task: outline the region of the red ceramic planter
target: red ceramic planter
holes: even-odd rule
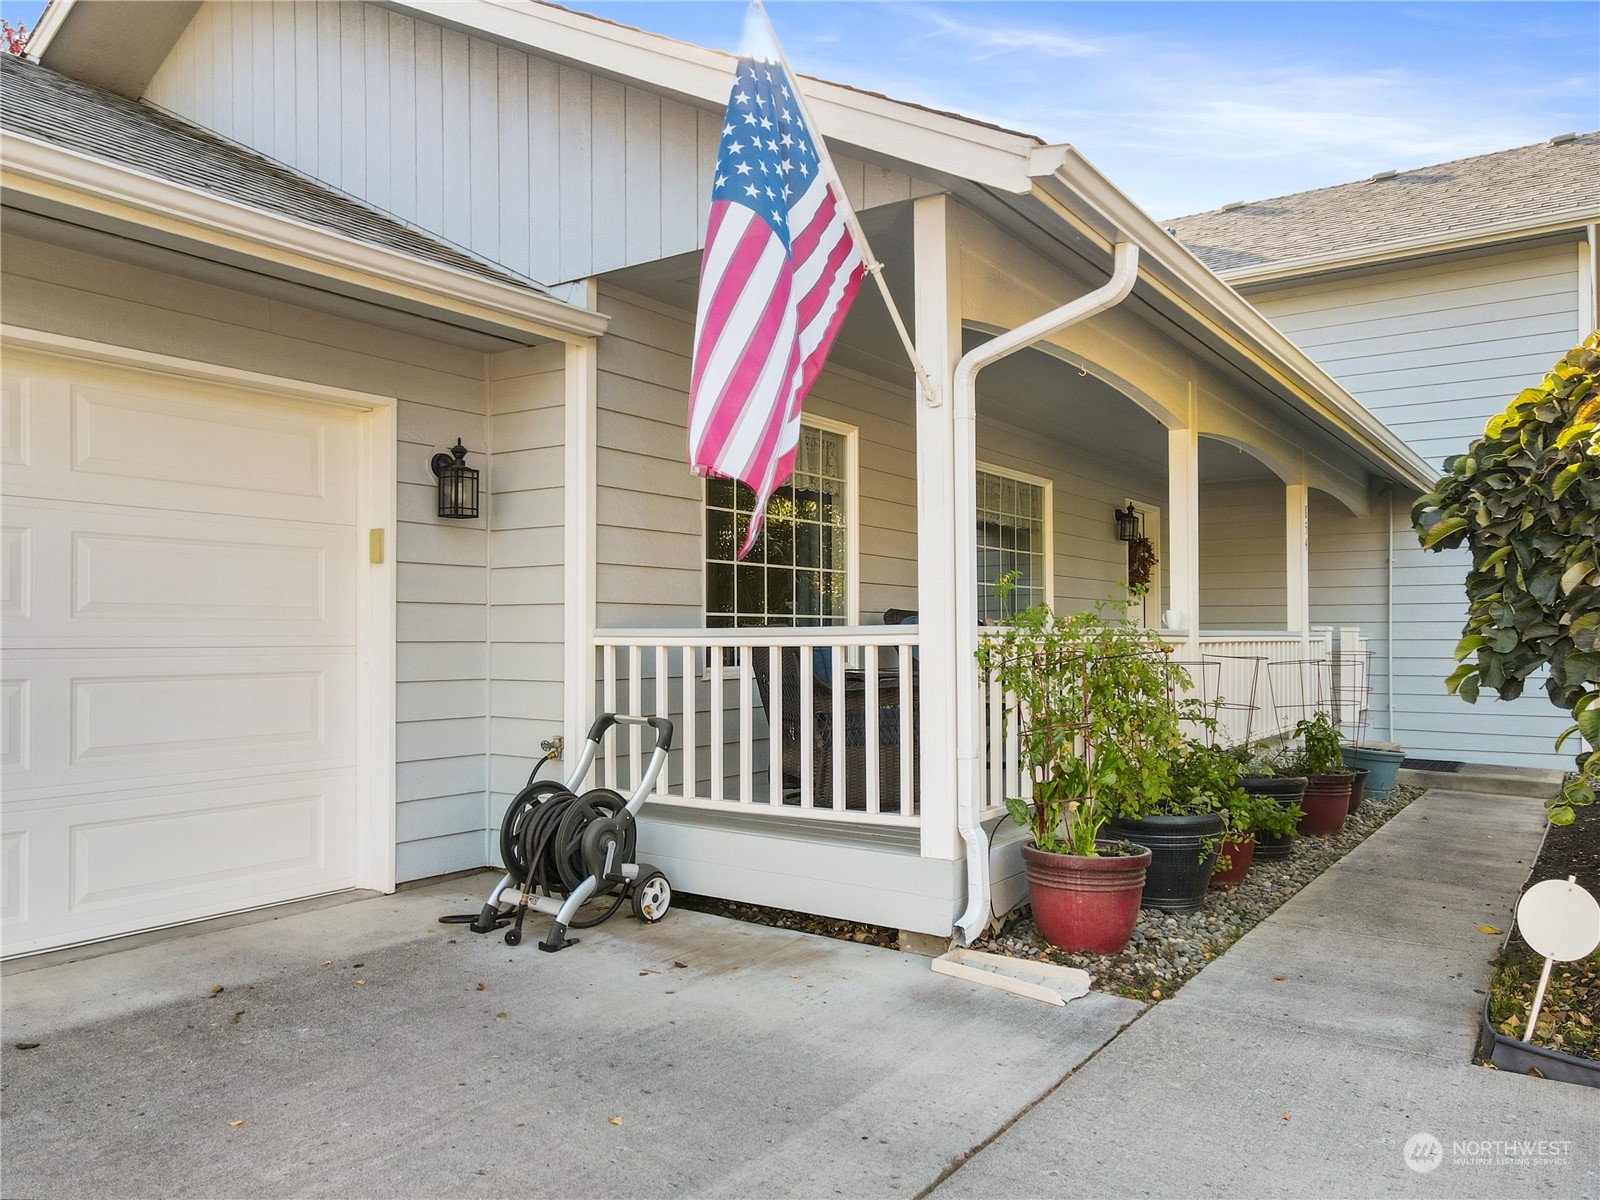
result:
[[[1137,855],[1078,856],[1043,852],[1030,845],[1023,845],[1022,852],[1036,927],[1047,942],[1064,950],[1108,954],[1123,950],[1137,921],[1151,851],[1141,846]],[[1108,850],[1114,843],[1100,842]]]
[[[1218,861],[1225,857],[1231,862],[1227,870],[1217,870],[1213,872],[1210,881],[1211,886],[1231,886],[1243,881],[1253,861],[1256,841],[1252,838],[1241,843],[1229,840],[1222,841],[1218,855]]]
[[[1300,802],[1305,814],[1296,826],[1301,835],[1330,836],[1338,833],[1348,815],[1350,804],[1350,795],[1354,777],[1348,774],[1310,774],[1305,794]]]

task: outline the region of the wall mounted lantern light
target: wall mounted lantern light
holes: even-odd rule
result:
[[[438,478],[438,497],[437,514],[439,518],[460,519],[476,518],[479,514],[479,471],[465,464],[466,451],[459,438],[449,453],[436,453],[431,460],[431,469]]]
[[[1115,510],[1116,531],[1118,539],[1124,542],[1132,542],[1142,535],[1142,514],[1137,512],[1130,500],[1126,508]]]

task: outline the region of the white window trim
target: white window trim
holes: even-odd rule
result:
[[[1162,551],[1163,510],[1160,505],[1134,497],[1126,497],[1121,507],[1132,504],[1136,512],[1142,516],[1145,534],[1156,548],[1158,561],[1153,571],[1152,585],[1144,600],[1142,618],[1146,627],[1159,630],[1162,626],[1160,616],[1163,609],[1162,589],[1164,582],[1164,561]],[[1126,558],[1124,556],[1123,583],[1127,584]]]
[[[1055,600],[1054,531],[1054,510],[1053,483],[1051,479],[996,465],[981,460],[976,463],[976,471],[1040,487],[1043,494],[1044,604],[1054,612]],[[970,535],[976,538],[976,530],[972,530]]]
[[[844,499],[847,536],[847,598],[846,627],[853,627],[860,624],[860,549],[861,537],[859,495],[859,432],[858,427],[824,417],[803,414],[801,424],[845,438],[846,455]],[[703,625],[708,615],[705,610],[706,570],[708,547],[706,531],[706,479],[702,476],[700,498],[700,542],[699,561],[701,577],[700,588]]]

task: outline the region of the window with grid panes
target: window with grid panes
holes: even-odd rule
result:
[[[981,469],[977,474],[977,545],[978,613],[981,620],[998,621],[1046,600],[1045,488],[1041,485]],[[1016,572],[1016,586],[1002,598],[994,586],[1007,573]]]
[[[847,539],[847,436],[811,427],[802,427],[792,479],[769,500],[765,521],[749,556],[735,561],[753,510],[753,492],[745,485],[724,479],[706,480],[706,627],[845,625],[848,618]]]

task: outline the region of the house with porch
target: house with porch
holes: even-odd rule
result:
[[[1596,328],[1596,256],[1600,249],[1600,133],[1561,135],[1534,145],[1403,171],[1382,171],[1367,179],[1168,221],[1176,235],[1434,467],[1466,449],[1493,416]],[[1370,713],[1369,726],[1416,758],[1532,767],[1570,768],[1571,758],[1553,747],[1568,718],[1550,703],[1537,681],[1515,702],[1484,699],[1471,708],[1443,689],[1466,616],[1467,550],[1423,553],[1411,528],[1408,503],[1375,509],[1359,537],[1367,544],[1390,543],[1393,570],[1381,577],[1343,568],[1335,540],[1312,546],[1347,621],[1395,626],[1394,653],[1371,662],[1392,704]],[[1317,528],[1313,538],[1346,536]]]
[[[881,303],[863,292],[807,401],[798,466],[751,557],[734,561],[749,498],[685,467],[687,395],[700,250],[733,58],[551,6],[488,3],[57,3],[23,61],[3,63],[5,630],[4,951],[15,955],[347,888],[377,888],[495,863],[499,816],[556,738],[569,762],[597,709],[668,715],[678,728],[673,754],[641,819],[641,849],[681,890],[970,939],[1024,896],[1003,796],[1021,785],[1003,707],[974,664],[984,625],[1020,600],[1070,609],[1125,596],[1130,557],[1116,517],[1139,524],[1158,559],[1138,619],[1160,629],[1237,737],[1264,735],[1322,706],[1353,727],[1384,700],[1369,665],[1390,631],[1347,614],[1337,579],[1386,571],[1371,517],[1432,483],[1431,466],[1072,148],[821,80],[802,85],[935,386],[920,390]],[[440,518],[432,462],[459,440],[481,481],[477,516]],[[625,735],[599,757],[593,782],[628,790],[646,749]]]

